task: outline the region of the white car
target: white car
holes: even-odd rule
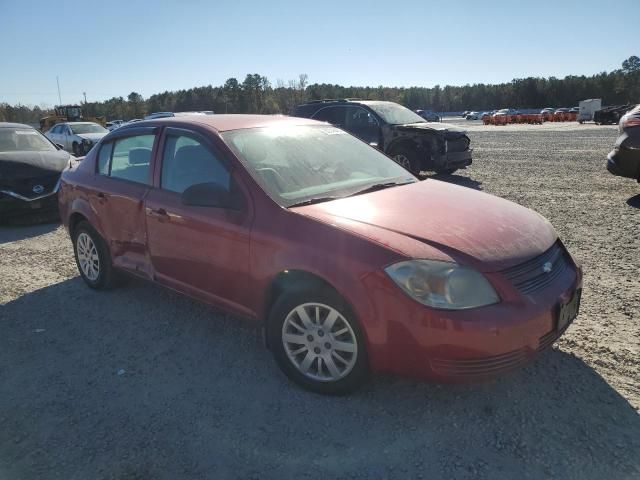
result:
[[[67,151],[72,153],[76,156],[83,156],[101,139],[110,131],[96,123],[90,122],[66,122],[54,125],[51,129],[46,132],[45,136],[50,139],[53,143],[61,145]]]
[[[110,131],[112,131],[118,128],[124,124],[125,123],[127,123],[123,120],[114,120],[106,123],[106,128]]]
[[[473,112],[468,112],[470,113],[465,116],[466,120],[479,120],[481,117],[482,113],[481,112],[471,111]]]

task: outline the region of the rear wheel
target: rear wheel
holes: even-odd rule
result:
[[[343,394],[354,390],[364,382],[368,375],[368,365],[364,338],[354,317],[346,303],[335,293],[327,289],[319,289],[315,291],[285,292],[276,302],[270,314],[268,326],[269,344],[278,365],[289,378],[306,389],[325,394]]]
[[[88,222],[82,221],[75,228],[73,234],[73,241],[76,263],[81,276],[88,286],[95,289],[108,289],[114,287],[117,282],[117,274],[114,269],[111,262],[111,258],[106,244],[102,238]]]

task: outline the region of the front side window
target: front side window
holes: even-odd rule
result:
[[[152,134],[134,136],[118,139],[102,146],[98,155],[97,170],[101,174],[138,183],[149,184],[149,174],[153,144],[156,136]]]
[[[281,205],[288,206],[323,197],[345,197],[377,184],[415,182],[416,178],[384,154],[341,130],[331,126],[279,126],[228,131],[221,135],[266,192]]]
[[[100,133],[108,133],[108,130],[100,125],[93,123],[83,123],[81,124],[74,124],[71,128],[72,132],[77,135],[77,134]]]
[[[213,154],[209,149],[196,139],[186,135],[170,134],[166,139],[162,164],[161,183],[161,188],[178,193],[182,193],[189,187],[197,184],[214,182],[226,189],[230,190],[230,174],[218,157]]]
[[[346,110],[345,126],[348,128],[370,128],[377,127],[377,122],[373,115],[365,109],[358,107],[347,107]]]

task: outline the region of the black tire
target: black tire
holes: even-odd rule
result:
[[[72,145],[72,151],[75,156],[78,156],[76,157],[82,156],[82,146],[76,142],[75,141]]]
[[[396,162],[408,170],[415,175],[419,175],[421,168],[421,164],[420,159],[416,151],[405,146],[401,146],[392,148],[389,154]]]
[[[314,290],[301,290],[285,291],[276,301],[270,312],[267,327],[268,344],[280,369],[293,381],[305,389],[321,394],[336,395],[346,394],[353,391],[362,385],[369,377],[368,359],[364,337],[352,311],[344,300],[336,293],[330,289],[322,287]],[[296,309],[304,305],[314,303],[321,304],[337,311],[341,316],[340,322],[346,321],[352,330],[347,335],[355,338],[354,342],[357,347],[357,352],[352,354],[353,364],[350,370],[340,378],[336,380],[327,379],[321,380],[311,378],[300,371],[285,349],[283,337],[285,330],[284,326],[287,319]],[[310,355],[316,358],[324,355],[328,356],[336,366],[335,358],[330,350],[316,356],[309,345],[306,351],[299,354],[298,358]],[[324,372],[330,375],[326,362],[314,359],[311,367],[322,372],[323,367],[318,365],[324,364]],[[326,318],[318,324],[313,324],[321,328]],[[316,340],[323,341],[320,337],[316,336]],[[305,332],[302,337],[309,338]]]
[[[74,229],[72,236],[75,260],[79,271],[82,278],[89,287],[95,289],[110,289],[117,286],[119,278],[118,274],[113,267],[109,251],[104,240],[90,224],[85,221],[81,221]],[[86,274],[81,265],[81,261],[79,258],[79,248],[78,239],[83,234],[88,236],[92,241],[97,253],[98,261],[97,274],[96,278],[91,278]]]

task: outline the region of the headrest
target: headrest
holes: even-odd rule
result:
[[[129,165],[144,165],[150,163],[151,154],[151,150],[147,148],[136,148],[129,151]]]

